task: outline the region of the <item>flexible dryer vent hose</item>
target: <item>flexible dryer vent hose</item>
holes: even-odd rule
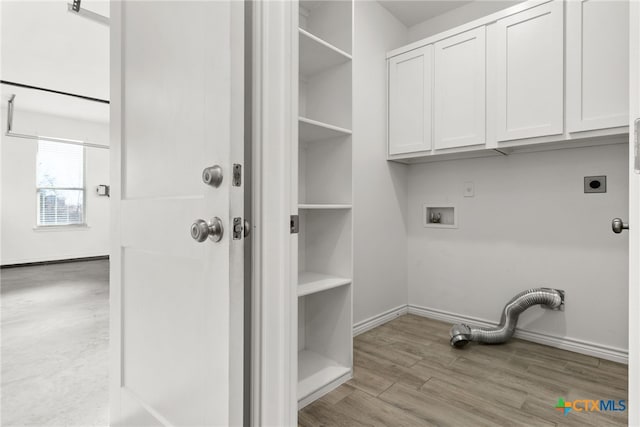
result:
[[[564,291],[547,288],[528,289],[518,294],[507,303],[503,310],[500,323],[496,328],[476,328],[463,324],[457,324],[452,327],[450,333],[451,337],[450,344],[454,347],[463,347],[470,341],[492,344],[503,343],[511,338],[515,330],[519,315],[531,306],[538,305],[544,305],[552,309],[560,310],[564,303]]]

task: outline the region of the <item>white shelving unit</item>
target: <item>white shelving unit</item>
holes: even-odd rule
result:
[[[303,296],[341,286],[347,285],[351,283],[351,279],[344,278],[325,274],[309,272],[300,272],[298,280],[298,297]]]
[[[300,143],[306,143],[325,140],[347,136],[352,134],[351,130],[346,129],[302,117],[299,117],[299,137]]]
[[[352,377],[352,279],[353,275],[352,196],[352,76],[353,2],[299,0],[298,50],[298,68],[299,73],[297,122],[298,130],[297,160],[298,192],[296,201],[299,217],[298,251],[295,261],[298,267],[297,305],[298,315],[298,406],[302,408]]]
[[[299,27],[300,68],[299,71],[301,75],[308,76],[325,71],[335,66],[351,60],[352,56]]]
[[[352,377],[352,351],[351,304],[351,285],[344,285],[314,292],[298,298],[298,388],[297,392],[299,407],[307,405]]]
[[[298,361],[299,365],[298,396],[302,398],[309,396],[316,390],[326,384],[330,384],[344,376],[350,374],[351,369],[340,364],[318,353],[308,350],[303,350],[299,352]]]
[[[304,209],[308,210],[315,209],[351,209],[351,205],[349,204],[299,204],[299,209]]]

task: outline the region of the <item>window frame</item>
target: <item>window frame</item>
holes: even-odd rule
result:
[[[40,151],[40,142],[44,142],[67,145],[66,143],[51,140],[44,138],[37,139],[36,160],[36,166],[35,170],[36,182],[35,188],[36,204],[35,208],[36,212],[36,218],[35,230],[50,229],[88,228],[87,215],[86,166],[87,165],[86,148],[84,145],[76,144],[81,146],[82,150],[82,187],[62,187],[38,186],[38,155]],[[40,224],[40,194],[41,190],[82,191],[82,222],[63,224],[58,223],[54,224]]]

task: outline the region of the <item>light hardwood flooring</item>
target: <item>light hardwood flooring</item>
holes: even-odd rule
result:
[[[627,399],[627,366],[600,359],[516,339],[501,345],[470,344],[464,349],[452,349],[449,344],[449,324],[411,315],[406,315],[354,338],[354,378],[317,401],[299,411],[299,426],[495,426],[608,426],[628,424],[626,412],[569,412],[566,416],[555,408],[559,397],[569,401],[580,399]]]
[[[1,363],[2,367],[1,426],[108,426],[108,294],[108,260],[91,261],[1,269]]]

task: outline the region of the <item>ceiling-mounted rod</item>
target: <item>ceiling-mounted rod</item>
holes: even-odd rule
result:
[[[48,141],[93,148],[108,149],[111,147],[105,145],[71,139],[27,134],[16,133],[12,131],[13,123],[14,103],[16,95],[13,93],[8,101],[7,118],[7,126],[5,134],[8,136],[12,137],[35,140],[44,140]]]
[[[37,90],[55,94],[63,95],[77,98],[89,101],[107,104],[111,104],[109,100],[98,98],[67,92],[36,86],[4,80],[0,80],[1,84],[23,88]]]
[[[109,18],[81,7],[81,0],[73,0],[73,3],[68,3],[68,11],[76,14],[83,17],[94,21],[106,26],[109,26]]]

